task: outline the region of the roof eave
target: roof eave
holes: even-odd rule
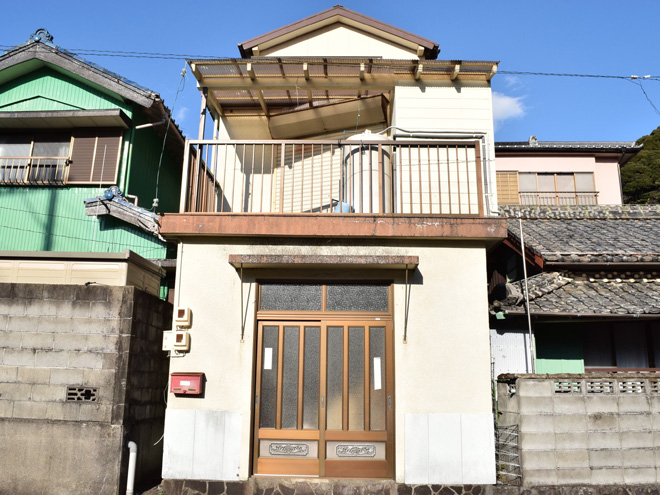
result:
[[[400,38],[407,41],[423,47],[426,59],[435,59],[440,52],[439,45],[433,41],[414,34],[357,12],[350,10],[338,5],[326,10],[313,15],[238,44],[239,50],[243,58],[250,58],[253,54],[253,48],[267,42],[324,21],[336,16],[343,17]]]
[[[63,69],[102,87],[124,98],[147,108],[151,107],[158,98],[157,94],[140,89],[77,59],[62,51],[40,42],[34,42],[8,52],[0,57],[0,71],[31,60],[37,60]]]

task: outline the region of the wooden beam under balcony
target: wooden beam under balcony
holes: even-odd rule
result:
[[[272,237],[329,238],[417,238],[448,240],[473,240],[490,241],[501,240],[507,237],[506,219],[497,217],[422,215],[325,214],[304,213],[300,214],[223,213],[195,213],[169,214],[161,215],[161,227],[160,234],[169,239],[178,239],[191,236]]]

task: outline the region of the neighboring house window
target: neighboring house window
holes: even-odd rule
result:
[[[520,204],[518,181],[518,173],[514,171],[512,172],[507,171],[505,172],[497,172],[496,176],[497,180],[497,192],[498,202],[501,204]]]
[[[593,173],[537,173],[519,172],[520,203],[534,205],[597,205],[597,195],[595,188]]]
[[[121,142],[121,129],[95,129],[76,129],[72,131],[48,132],[37,130],[20,133],[0,134],[0,184],[35,185],[88,184],[110,184],[115,183]]]
[[[608,328],[595,328],[587,329],[583,335],[583,341],[584,363],[586,371],[603,371],[620,369],[633,370],[642,370],[660,368],[660,332],[647,328],[636,328],[632,325],[618,324]]]

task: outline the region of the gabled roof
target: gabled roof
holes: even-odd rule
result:
[[[440,50],[437,43],[364,15],[345,8],[339,4],[334,7],[251,39],[238,45],[242,58],[249,58],[254,55],[253,50],[261,45],[274,45],[276,40],[283,42],[294,37],[307,33],[323,26],[338,22],[353,25],[360,25],[370,31],[384,34],[388,37],[393,37],[423,48],[425,58],[430,60],[436,59]]]
[[[611,273],[606,276],[585,276],[575,273],[546,272],[529,277],[529,306],[531,314],[540,315],[571,315],[580,316],[653,315],[660,316],[660,279],[656,273],[640,272]],[[525,310],[522,301],[517,304],[506,302],[499,308],[513,314],[524,314]],[[520,281],[514,283],[524,292],[524,282]]]
[[[101,88],[105,91],[113,93],[126,100],[137,104],[144,108],[147,118],[154,123],[164,121],[169,117],[170,111],[165,105],[159,94],[62,48],[53,44],[53,37],[44,29],[38,29],[26,42],[6,51],[0,57],[0,85],[44,66],[48,66],[72,75],[81,80]],[[2,119],[21,119],[25,121],[30,118],[55,119],[64,117],[62,112],[40,112],[44,115],[27,115],[34,112],[2,112]],[[169,128],[168,137],[175,139],[177,146],[181,147],[186,139],[172,118],[172,124]],[[99,119],[99,111],[81,110],[79,115],[69,115],[65,118]],[[154,128],[158,134],[164,134],[166,129],[163,125]],[[44,127],[35,121],[30,125]],[[4,128],[9,125],[5,121]]]
[[[614,205],[610,206],[500,206],[500,215],[510,218],[507,223],[510,242],[520,245],[520,231],[518,218],[522,218],[523,230],[526,250],[541,257],[544,263],[586,264],[591,263],[635,263],[639,264],[660,262],[660,205]]]
[[[158,94],[102,67],[57,46],[52,43],[52,37],[44,30],[37,30],[27,42],[5,52],[0,58],[0,74],[5,73],[0,76],[0,85],[6,80],[15,78],[27,72],[31,72],[40,66],[49,65],[61,69],[93,83],[126,99],[134,102],[146,108],[151,107],[155,101],[160,99]]]

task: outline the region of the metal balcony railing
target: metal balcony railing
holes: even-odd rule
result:
[[[527,205],[597,205],[598,192],[586,192],[564,191],[554,191],[550,192],[519,192],[520,204]]]
[[[68,157],[0,157],[0,184],[29,185],[29,184],[46,185],[58,185],[66,183],[67,171],[69,162]]]
[[[340,213],[395,214],[483,215],[482,168],[478,141],[441,142],[437,141],[396,141],[364,142],[348,140],[342,141],[228,141],[188,141],[184,168],[185,172],[180,212],[252,213],[310,213],[325,214]]]

